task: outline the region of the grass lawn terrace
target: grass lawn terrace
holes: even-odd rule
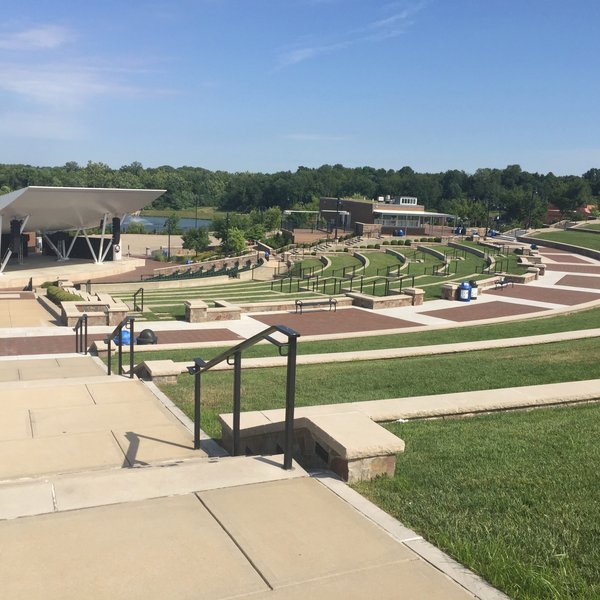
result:
[[[395,478],[381,478],[353,486],[385,510],[513,598],[519,600],[558,599],[600,599],[600,444],[600,405],[581,406],[501,413],[464,419],[431,420],[389,424],[388,429],[406,441],[406,452],[399,455]]]

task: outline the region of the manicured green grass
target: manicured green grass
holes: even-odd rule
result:
[[[457,354],[345,363],[325,363],[317,365],[298,365],[297,370],[296,404],[300,406],[444,393],[590,379],[600,376],[600,346],[595,338],[536,346],[480,351]],[[242,376],[242,410],[259,410],[284,407],[286,368],[281,368],[247,369]],[[217,417],[219,413],[232,412],[231,401],[232,372],[208,372],[203,377],[203,428],[212,436],[219,436]],[[181,375],[178,384],[166,384],[160,387],[190,416],[193,404],[193,377]]]
[[[364,271],[364,275],[369,276],[385,275],[388,267],[395,271],[402,264],[396,256],[377,251],[375,252],[369,251],[371,252],[363,252],[364,256],[368,259],[369,263],[367,267]]]
[[[596,250],[600,250],[600,236],[594,233],[574,230],[570,229],[571,230],[555,231],[547,231],[536,233],[534,237],[547,240],[561,242],[572,245],[579,246]]]
[[[513,598],[520,600],[557,599],[600,599],[600,468],[600,405],[504,413],[456,420],[440,420],[390,424],[387,428],[406,441],[406,452],[398,456],[395,476],[358,484],[354,487],[385,510]]]

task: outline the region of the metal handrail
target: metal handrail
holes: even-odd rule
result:
[[[128,328],[130,332],[130,368],[129,375],[132,380],[134,376],[134,344],[135,340],[134,333],[134,317],[129,316],[122,320],[109,336],[107,341],[108,349],[108,375],[112,375],[112,341],[114,337],[119,336],[118,353],[118,374],[123,376],[124,372],[122,362],[122,348],[123,344],[122,337],[122,332],[123,328]]]
[[[143,312],[144,308],[144,289],[145,288],[141,287],[134,293],[133,298],[133,311],[136,312]],[[138,305],[137,300],[138,295],[141,295],[141,305]]]
[[[284,459],[283,468],[287,470],[292,469],[293,445],[293,426],[295,399],[297,340],[300,334],[294,330],[282,325],[274,325],[243,341],[208,361],[198,358],[194,358],[194,365],[188,368],[188,373],[195,376],[194,401],[194,449],[200,449],[200,430],[201,380],[202,373],[225,361],[234,367],[233,428],[233,456],[238,455],[240,450],[241,379],[241,358],[242,352],[260,341],[265,340],[278,347],[280,355],[287,357]],[[280,342],[271,336],[275,333],[281,333],[287,337],[287,342]]]
[[[83,353],[87,355],[88,351],[88,315],[85,313],[80,317],[75,325],[74,329],[75,335],[76,353]]]

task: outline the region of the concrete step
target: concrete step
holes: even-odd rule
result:
[[[292,470],[283,470],[283,456],[255,457],[238,456],[203,457],[164,461],[158,464],[120,469],[114,468],[36,478],[25,481],[0,482],[0,520],[130,502],[224,488],[307,476],[306,472],[294,462]]]

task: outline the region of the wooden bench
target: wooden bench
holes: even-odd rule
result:
[[[303,315],[303,309],[306,307],[310,307],[329,306],[329,310],[332,311],[332,307],[335,313],[337,309],[337,300],[333,298],[318,300],[320,299],[312,300],[295,300],[295,309],[296,315],[298,312]]]
[[[514,281],[511,280],[505,277],[503,277],[495,281],[495,289],[501,288],[499,289],[501,289],[510,285],[514,288]]]

